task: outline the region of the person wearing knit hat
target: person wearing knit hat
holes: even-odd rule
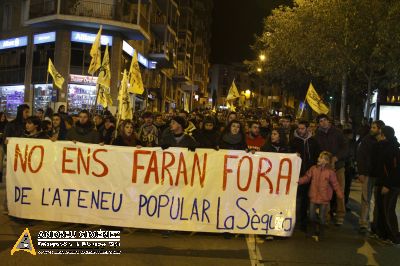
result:
[[[193,137],[185,133],[184,130],[186,126],[186,120],[183,118],[178,116],[174,116],[171,121],[170,125],[170,129],[167,133],[163,135],[160,142],[160,146],[164,149],[171,147],[185,147],[190,149],[191,150],[195,150],[196,146],[197,148],[197,143]]]
[[[177,124],[181,125],[183,131],[185,129],[187,124],[185,119],[183,117],[179,116],[176,116],[171,119],[177,123]]]

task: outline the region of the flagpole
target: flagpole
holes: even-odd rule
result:
[[[46,88],[47,90],[49,76],[49,72],[47,69],[46,84]],[[50,103],[48,104],[51,104],[53,95],[53,88],[51,88],[51,97],[50,95],[51,99],[50,97]]]
[[[96,84],[96,95],[94,103],[92,107],[92,116],[94,115],[96,110],[97,104],[97,102],[101,86],[102,85]]]

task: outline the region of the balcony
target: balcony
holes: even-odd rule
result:
[[[175,70],[174,78],[177,82],[186,83],[184,84],[189,84],[191,80],[192,73],[192,69],[190,65],[189,64],[184,62],[185,61],[178,60],[178,64],[176,72]]]
[[[169,48],[165,43],[156,43],[158,44],[153,44],[148,54],[149,59],[150,59],[157,62],[157,66],[161,68],[176,68],[175,59],[176,56],[174,52],[173,48]]]
[[[149,15],[149,9],[146,1],[122,1],[122,3],[115,1],[111,3],[105,3],[99,0],[31,0],[29,7],[29,14],[25,24],[30,26],[45,27],[51,25],[60,26],[69,25],[71,26],[86,27],[98,29],[99,25],[103,25],[104,30],[116,31],[122,33],[130,39],[139,40],[150,39],[149,33],[150,23],[148,19]]]
[[[149,89],[160,89],[162,84],[161,83],[161,76],[159,72],[155,71],[145,71],[143,74],[143,76],[144,86]]]
[[[157,13],[152,14],[151,23],[151,27],[152,31],[156,34],[158,38],[163,39],[167,30],[169,30],[172,34],[176,36],[177,22],[176,22],[170,18],[169,20],[166,15]]]

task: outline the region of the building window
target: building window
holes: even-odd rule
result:
[[[2,30],[6,31],[7,30],[11,30],[12,24],[12,5],[10,4],[5,4],[3,10],[3,21],[2,26],[3,24]]]

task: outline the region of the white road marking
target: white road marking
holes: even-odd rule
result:
[[[251,263],[252,266],[264,266],[264,264],[260,261],[262,261],[262,257],[259,249],[257,243],[256,235],[247,235],[246,237],[246,241],[249,253],[249,255]]]

